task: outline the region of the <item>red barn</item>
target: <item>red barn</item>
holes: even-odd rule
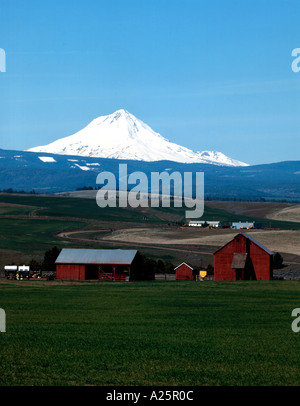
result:
[[[181,264],[175,268],[176,276],[176,280],[194,280],[194,269],[189,265],[185,263],[183,263]]]
[[[134,250],[106,249],[67,249],[63,248],[56,260],[56,279],[73,280],[109,279],[114,280],[124,280],[130,277],[131,270],[136,269],[135,265],[138,260],[138,251]]]
[[[271,280],[273,277],[273,270],[272,266],[273,258],[273,253],[257,241],[252,237],[246,233],[239,233],[230,241],[214,253],[214,280]]]

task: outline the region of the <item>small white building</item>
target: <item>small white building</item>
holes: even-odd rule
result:
[[[220,221],[207,221],[203,220],[205,221],[189,221],[188,225],[192,227],[205,227],[220,228],[222,225]]]
[[[7,271],[16,271],[18,270],[18,266],[16,265],[8,265],[4,267],[4,270]]]
[[[25,277],[29,279],[30,277],[30,268],[29,266],[21,265],[23,266],[11,265],[7,265],[4,267],[5,275],[6,277],[11,278],[17,279],[19,280],[25,278]]]
[[[251,222],[244,222],[238,221],[240,222],[233,222],[231,228],[234,229],[247,229],[256,228],[256,224],[255,221]]]

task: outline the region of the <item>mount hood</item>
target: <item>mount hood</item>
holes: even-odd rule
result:
[[[199,151],[195,152],[187,148],[171,142],[158,133],[154,131],[146,124],[124,109],[121,109],[109,115],[99,117],[94,120],[84,128],[74,134],[57,140],[49,144],[28,149],[28,151],[50,153],[62,155],[73,155],[91,157],[108,158],[143,161],[160,161],[165,160],[183,163],[206,163],[225,166],[247,166],[247,164],[228,157],[221,152],[213,151]]]

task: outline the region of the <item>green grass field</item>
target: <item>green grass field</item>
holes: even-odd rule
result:
[[[86,225],[80,222],[76,222],[59,220],[44,220],[34,219],[30,220],[26,219],[10,219],[4,218],[0,220],[1,229],[0,244],[0,249],[9,249],[18,250],[29,253],[32,253],[40,251],[46,251],[50,247],[57,245],[61,245],[61,243],[55,235],[58,231],[73,230],[82,228]]]
[[[63,197],[32,195],[18,195],[0,194],[0,202],[3,203],[25,205],[31,206],[31,209],[38,208],[38,215],[43,216],[70,218],[91,219],[101,221],[116,221],[137,222],[142,221],[144,215],[140,211],[130,208],[99,208],[96,203],[96,199],[90,199]],[[162,222],[155,214],[149,213],[148,218],[148,223],[153,221],[157,223]],[[24,208],[20,207],[14,207],[14,212],[16,213],[23,214]],[[180,211],[184,216],[184,210]]]
[[[161,214],[172,214],[181,221],[185,221],[185,207],[177,208],[172,207],[168,208],[161,207],[157,208],[148,208],[143,211],[136,210],[131,208],[99,208],[94,199],[75,198],[33,195],[26,195],[0,194],[0,203],[15,204],[32,206],[30,208],[22,207],[4,208],[6,214],[24,214],[35,208],[38,208],[38,215],[43,216],[67,218],[76,218],[102,221],[121,222],[135,222],[149,224],[157,224],[168,223],[168,220],[161,220]],[[234,221],[256,221],[262,224],[264,227],[288,229],[300,229],[300,223],[274,220],[250,216],[241,215],[237,215],[218,208],[213,208],[205,205],[204,215],[201,220],[217,220],[228,226]],[[148,221],[143,220],[146,213]]]
[[[216,386],[300,385],[300,333],[294,333],[291,328],[291,311],[299,306],[300,283],[296,281],[240,282],[137,282],[123,283],[39,281],[9,281],[0,278],[0,307],[6,311],[6,333],[0,333],[0,385],[32,386],[137,385]],[[181,218],[182,209],[148,209],[146,222],[144,212],[127,209],[99,209],[93,200],[42,196],[2,195],[0,211],[0,252],[3,265],[7,259],[21,261],[20,255],[40,255],[54,246],[76,246],[76,241],[64,241],[55,236],[59,232],[97,227],[96,220],[116,229],[123,223],[154,226],[168,224],[168,218]],[[207,219],[216,219],[226,223],[236,219],[235,215],[222,210],[205,207]],[[300,229],[300,224],[267,220],[267,227]],[[158,252],[149,248],[151,255],[176,255],[171,252]],[[81,242],[80,246],[88,247],[90,243]],[[239,216],[239,220],[250,219],[245,216]]]
[[[245,282],[157,282],[107,283],[85,283],[9,281],[1,281],[0,307],[6,311],[6,333],[0,333],[0,385],[52,385],[140,385],[192,385],[275,386],[300,384],[300,333],[294,333],[291,328],[291,311],[299,306],[300,283],[295,281]]]

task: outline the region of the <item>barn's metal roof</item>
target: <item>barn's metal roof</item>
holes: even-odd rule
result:
[[[275,254],[267,248],[262,244],[253,238],[253,237],[246,233],[241,234],[243,235],[247,238],[253,242],[258,246],[267,252],[271,255]]]
[[[240,235],[245,237],[246,238],[250,240],[255,244],[265,251],[270,255],[274,255],[274,253],[267,248],[262,244],[256,240],[251,236],[245,232],[241,233],[240,233],[236,235],[235,236],[235,237],[223,246],[216,250],[214,253],[215,254],[223,248],[229,244],[237,237]]]
[[[130,265],[137,254],[137,250],[106,249],[69,249],[63,248],[56,260],[56,263],[63,264],[98,264],[121,265]]]
[[[241,226],[246,225],[252,225],[256,223],[255,221],[247,221],[243,222],[239,221],[240,222],[232,222],[232,225],[237,225]]]

